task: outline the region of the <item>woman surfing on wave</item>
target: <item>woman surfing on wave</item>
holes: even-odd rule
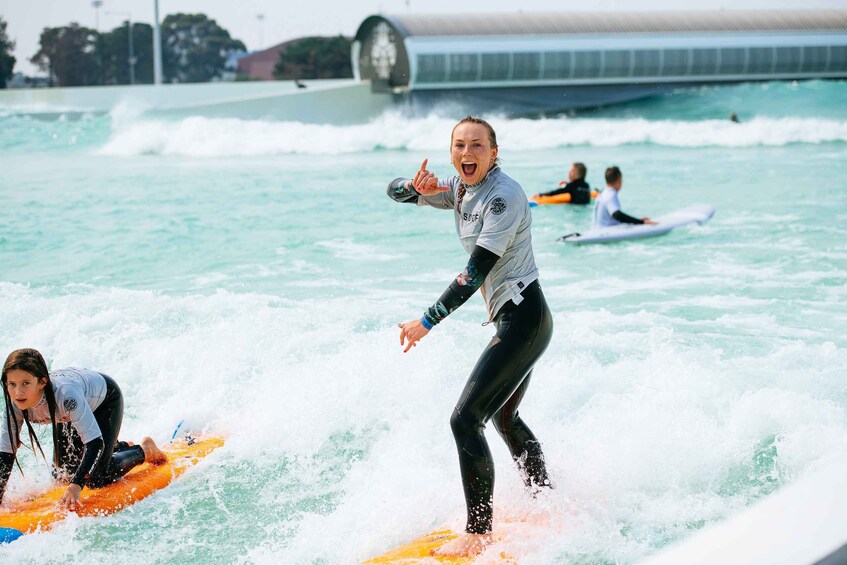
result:
[[[465,302],[480,288],[496,332],[474,367],[454,409],[450,422],[458,452],[467,512],[467,526],[464,534],[437,550],[441,556],[479,554],[492,540],[494,469],[492,457],[483,432],[486,423],[491,420],[524,474],[525,482],[530,489],[549,488],[550,484],[540,444],[518,413],[518,407],[526,391],[534,365],[549,344],[552,333],[552,317],[540,287],[531,244],[531,216],[526,195],[518,183],[502,172],[499,166],[496,133],[486,121],[469,115],[455,126],[451,136],[451,162],[459,174],[441,180],[426,169],[427,159],[412,179],[399,178],[389,183],[388,194],[395,201],[452,210],[461,243],[470,256],[466,267],[422,317],[400,324],[400,341],[406,353],[437,324]]]
[[[44,453],[31,423],[51,425],[54,450],[53,463],[55,478],[70,482],[58,503],[65,510],[77,510],[80,505],[79,497],[83,487],[98,488],[115,482],[136,466],[146,461],[152,464],[163,464],[167,458],[149,436],[143,439],[140,446],[117,441],[123,415],[123,397],[117,383],[107,375],[85,369],[71,368],[50,372],[41,354],[35,349],[18,349],[9,355],[2,369],[2,384],[6,408],[0,427],[0,502],[17,457],[17,450],[23,444],[21,434],[25,424],[28,431],[30,447]]]

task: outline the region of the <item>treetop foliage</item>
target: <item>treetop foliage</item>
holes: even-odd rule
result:
[[[352,65],[350,56],[352,39],[340,35],[333,37],[308,37],[290,41],[281,52],[274,68],[274,77],[282,79],[353,78]]]
[[[0,89],[5,88],[6,83],[12,76],[16,58],[11,54],[16,44],[8,37],[7,30],[7,22],[0,15]]]
[[[129,34],[132,33],[136,83],[153,83],[153,29],[149,24],[135,23],[130,28],[125,24],[103,33],[72,23],[66,26],[43,29],[40,39],[40,48],[30,61],[48,73],[51,83],[62,86],[129,84]],[[167,15],[161,26],[162,38],[163,78],[165,82],[204,82],[221,78],[226,69],[227,59],[232,51],[246,50],[241,40],[231,38],[229,32],[203,14],[179,14]]]

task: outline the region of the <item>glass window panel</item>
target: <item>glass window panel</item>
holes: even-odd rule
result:
[[[445,80],[446,68],[446,56],[439,54],[437,55],[418,55],[417,60],[417,81],[423,83],[442,82]]]
[[[663,51],[664,57],[664,61],[662,71],[662,76],[683,76],[688,74],[689,53],[689,49],[668,49]]]
[[[802,48],[803,50],[803,57],[802,72],[825,72],[827,65],[827,54],[828,50],[826,46],[807,46]]]
[[[604,77],[622,77],[629,76],[631,64],[631,51],[627,50],[615,50],[604,52],[604,69],[603,73]]]
[[[830,72],[842,72],[847,71],[847,46],[830,46],[830,62],[828,70]]]
[[[450,67],[449,80],[453,82],[459,82],[476,81],[478,73],[478,56],[475,54],[449,54]]]
[[[658,76],[660,64],[660,50],[639,50],[634,52],[634,76]]]
[[[599,78],[601,61],[601,53],[598,51],[579,51],[574,53],[574,78]]]
[[[691,73],[694,75],[714,75],[717,71],[718,52],[717,49],[692,49],[692,64]]]
[[[513,69],[512,78],[516,80],[538,80],[540,71],[540,53],[513,53]]]
[[[486,81],[492,81],[507,80],[509,73],[509,55],[506,53],[484,53],[482,56],[482,75],[481,80]]]
[[[720,51],[720,74],[725,75],[741,74],[745,72],[745,49],[741,48],[722,48]]]
[[[546,52],[544,55],[544,67],[543,78],[548,79],[564,79],[569,78],[571,70],[571,52]]]
[[[773,48],[767,47],[751,47],[749,50],[749,55],[747,73],[752,74],[768,74],[772,73],[773,59]]]
[[[796,73],[800,70],[801,56],[802,52],[800,47],[776,47],[776,65],[774,71],[777,73]]]

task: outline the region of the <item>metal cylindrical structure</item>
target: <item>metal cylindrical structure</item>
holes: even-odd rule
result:
[[[153,28],[154,56],[154,83],[159,86],[163,81],[162,66],[162,49],[160,25],[158,4],[158,0],[154,0],[154,24]]]
[[[130,81],[131,86],[135,84],[135,65],[136,63],[134,53],[134,43],[133,39],[134,29],[130,16],[127,21],[128,31],[128,49]]]

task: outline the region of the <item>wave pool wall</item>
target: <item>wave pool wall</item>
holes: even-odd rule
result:
[[[301,82],[306,88],[299,87],[292,81],[245,82],[121,86],[73,87],[37,89],[17,89],[0,91],[0,111],[49,117],[64,114],[107,113],[120,106],[127,106],[145,113],[176,116],[199,115],[210,117],[234,117],[248,119],[292,120],[307,123],[361,123],[381,114],[385,109],[392,106],[391,95],[371,93],[370,83],[346,79],[327,79]]]

